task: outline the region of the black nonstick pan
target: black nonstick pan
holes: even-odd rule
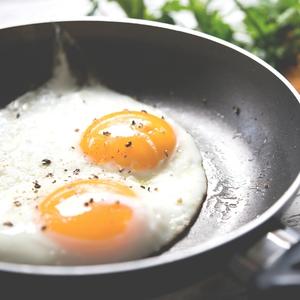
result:
[[[246,51],[218,39],[200,33],[162,24],[140,21],[117,21],[102,19],[84,19],[55,22],[66,35],[66,49],[72,68],[83,77],[88,69],[103,83],[114,90],[130,95],[144,102],[158,107],[179,122],[192,134],[202,153],[208,180],[208,195],[199,215],[190,229],[169,248],[151,257],[135,261],[91,266],[40,266],[0,263],[0,291],[39,297],[63,296],[85,299],[135,298],[140,299],[172,291],[199,279],[225,265],[229,265],[240,274],[255,274],[246,278],[257,295],[283,294],[292,297],[292,292],[300,288],[300,246],[297,233],[282,227],[278,220],[281,212],[292,200],[300,185],[300,111],[299,96],[283,77],[268,65]],[[40,85],[51,77],[56,37],[53,22],[17,26],[0,30],[0,98],[2,107],[23,93]]]

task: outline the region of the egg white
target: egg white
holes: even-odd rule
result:
[[[198,211],[205,196],[207,184],[201,156],[191,136],[175,122],[156,109],[113,91],[98,84],[93,84],[80,89],[71,83],[57,87],[57,81],[53,81],[38,90],[27,93],[0,111],[0,260],[36,264],[89,264],[128,260],[144,257],[160,249],[179,235],[189,224]],[[43,198],[59,187],[77,179],[92,178],[96,175],[100,178],[111,178],[129,185],[139,195],[140,207],[131,206],[137,216],[144,220],[143,232],[139,232],[140,238],[135,239],[124,251],[116,251],[113,255],[88,256],[66,251],[41,231],[41,225],[37,220],[37,206]],[[138,111],[144,110],[160,117],[164,116],[174,129],[177,139],[176,149],[165,163],[150,172],[137,173],[119,172],[116,168],[96,165],[83,155],[79,147],[81,135],[94,119],[110,113],[126,109]],[[51,160],[51,164],[46,166],[41,163],[45,159]],[[6,222],[11,222],[14,226],[8,226]],[[36,189],[36,182],[40,187]]]

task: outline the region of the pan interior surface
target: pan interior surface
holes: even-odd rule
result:
[[[179,122],[194,138],[202,154],[208,181],[208,194],[200,213],[190,230],[176,243],[160,255],[184,250],[218,238],[241,227],[259,216],[278,200],[291,184],[299,172],[300,158],[299,154],[300,140],[300,106],[292,92],[276,76],[261,65],[250,58],[221,44],[202,38],[180,32],[143,25],[108,22],[63,22],[59,25],[67,36],[65,44],[70,63],[75,72],[84,75],[87,70],[110,88],[122,93],[130,95],[143,102],[157,107]],[[55,30],[53,24],[38,24],[0,30],[0,98],[2,107],[23,93],[40,85],[50,78],[55,50]]]

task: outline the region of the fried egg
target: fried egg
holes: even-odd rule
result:
[[[95,83],[80,89],[72,84],[59,86],[53,81],[35,91],[30,92],[16,100],[0,111],[0,260],[20,263],[41,264],[72,265],[106,263],[136,259],[151,255],[174,240],[190,223],[199,210],[206,193],[206,179],[201,156],[192,137],[178,124],[159,110]]]

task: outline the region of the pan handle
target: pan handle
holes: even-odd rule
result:
[[[290,300],[300,298],[300,242],[298,242],[289,249],[271,266],[267,269],[260,271],[254,278],[250,285],[252,293],[254,299],[284,299],[285,296]]]
[[[282,228],[268,233],[253,246],[244,253],[235,256],[230,266],[234,273],[243,281],[248,283],[250,299],[273,299],[286,299],[291,300],[296,299],[300,299],[300,233],[290,228]]]

